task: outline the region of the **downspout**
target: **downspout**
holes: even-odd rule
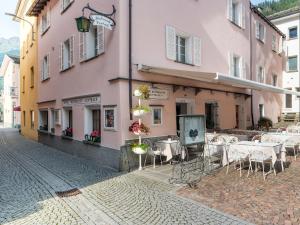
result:
[[[130,120],[134,119],[133,118],[131,110],[132,108],[132,73],[132,0],[129,0],[129,58],[128,62],[129,70],[128,78],[129,78],[128,84],[129,102],[129,110]]]
[[[250,2],[250,24],[249,28],[250,32],[250,80],[253,80],[253,61],[252,57],[253,55],[253,51],[252,46],[253,48],[253,43],[252,26],[252,6]],[[252,127],[254,130],[254,115],[253,98],[253,89],[251,89],[251,115]]]

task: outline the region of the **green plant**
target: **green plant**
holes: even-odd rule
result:
[[[137,148],[141,148],[142,150],[147,151],[147,150],[149,147],[149,145],[145,144],[141,143],[143,144],[136,143],[132,143],[134,144],[131,144],[131,148],[133,149]]]
[[[271,128],[273,125],[273,123],[271,119],[267,117],[261,117],[258,121],[258,125],[259,129],[266,129],[268,132],[270,127]]]
[[[142,105],[136,105],[132,110],[134,111],[141,110],[139,111],[143,110],[145,112],[150,112],[150,108],[146,106]]]
[[[136,91],[135,89],[134,96],[135,96],[145,100],[149,99],[150,91],[148,86],[146,85],[141,85],[141,87],[140,85]]]

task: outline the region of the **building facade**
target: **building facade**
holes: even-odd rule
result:
[[[300,7],[296,7],[270,16],[270,18],[275,25],[287,36],[284,43],[285,61],[283,69],[283,87],[287,89],[291,90],[300,91],[300,82],[299,78],[300,76],[299,72],[300,54],[300,41],[299,37],[300,17]],[[282,112],[283,110],[283,119],[295,118],[299,121],[300,106],[298,97],[288,94],[284,96],[283,101],[284,102]],[[297,116],[291,116],[295,114]]]
[[[247,0],[229,1],[193,1],[167,0],[154,4],[150,0],[100,1],[78,1],[74,0],[46,1],[34,2],[28,11],[29,15],[37,18],[39,28],[38,39],[38,58],[40,75],[38,81],[39,141],[56,146],[70,153],[98,158],[101,163],[118,168],[119,164],[121,146],[135,137],[127,130],[134,121],[131,115],[131,110],[137,103],[132,97],[133,90],[142,84],[148,85],[151,91],[149,105],[151,112],[144,118],[145,124],[150,124],[150,137],[176,135],[179,128],[177,114],[205,114],[207,119],[206,125],[209,130],[238,128],[243,129],[255,125],[260,117],[267,116],[276,122],[281,114],[282,102],[281,95],[287,93],[295,94],[294,92],[282,89],[282,56],[281,45],[284,35]],[[81,16],[81,11],[88,3],[99,12],[112,13],[112,4],[117,9],[113,17],[117,25],[111,30],[98,26],[91,25],[88,33],[78,33],[74,18]],[[90,146],[88,142],[83,142],[94,130],[101,135],[101,146]]]
[[[27,11],[28,11],[30,6],[33,4],[34,0],[29,0],[23,1],[19,0],[17,4],[15,15],[18,16],[13,19],[20,23],[20,44],[21,42],[20,51],[20,85],[21,91],[20,95],[21,115],[21,133],[25,136],[34,140],[38,140],[38,135],[37,131],[38,127],[38,119],[37,100],[38,68],[37,43],[38,39],[37,32],[37,21],[35,17],[30,17],[26,15]]]
[[[0,69],[0,74],[2,74],[4,80],[2,100],[3,102],[3,128],[15,128],[20,126],[20,114],[19,109],[20,103],[20,99],[19,95],[20,91],[19,85],[20,81],[20,65],[19,57],[13,56],[5,55]]]

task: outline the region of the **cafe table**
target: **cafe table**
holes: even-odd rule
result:
[[[162,155],[165,156],[166,156],[166,161],[170,161],[173,157],[173,156],[177,155],[181,155],[182,158],[184,158],[184,151],[181,152],[182,149],[180,148],[178,148],[179,142],[178,140],[173,140],[170,139],[166,140],[162,140],[157,142],[157,144],[161,149]]]

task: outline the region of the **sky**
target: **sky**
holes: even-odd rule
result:
[[[0,37],[9,38],[15,36],[19,36],[19,23],[12,21],[12,17],[10,17],[3,14],[6,12],[8,12],[15,13],[15,9],[17,2],[17,0],[0,0],[1,4],[2,2],[0,9]]]

